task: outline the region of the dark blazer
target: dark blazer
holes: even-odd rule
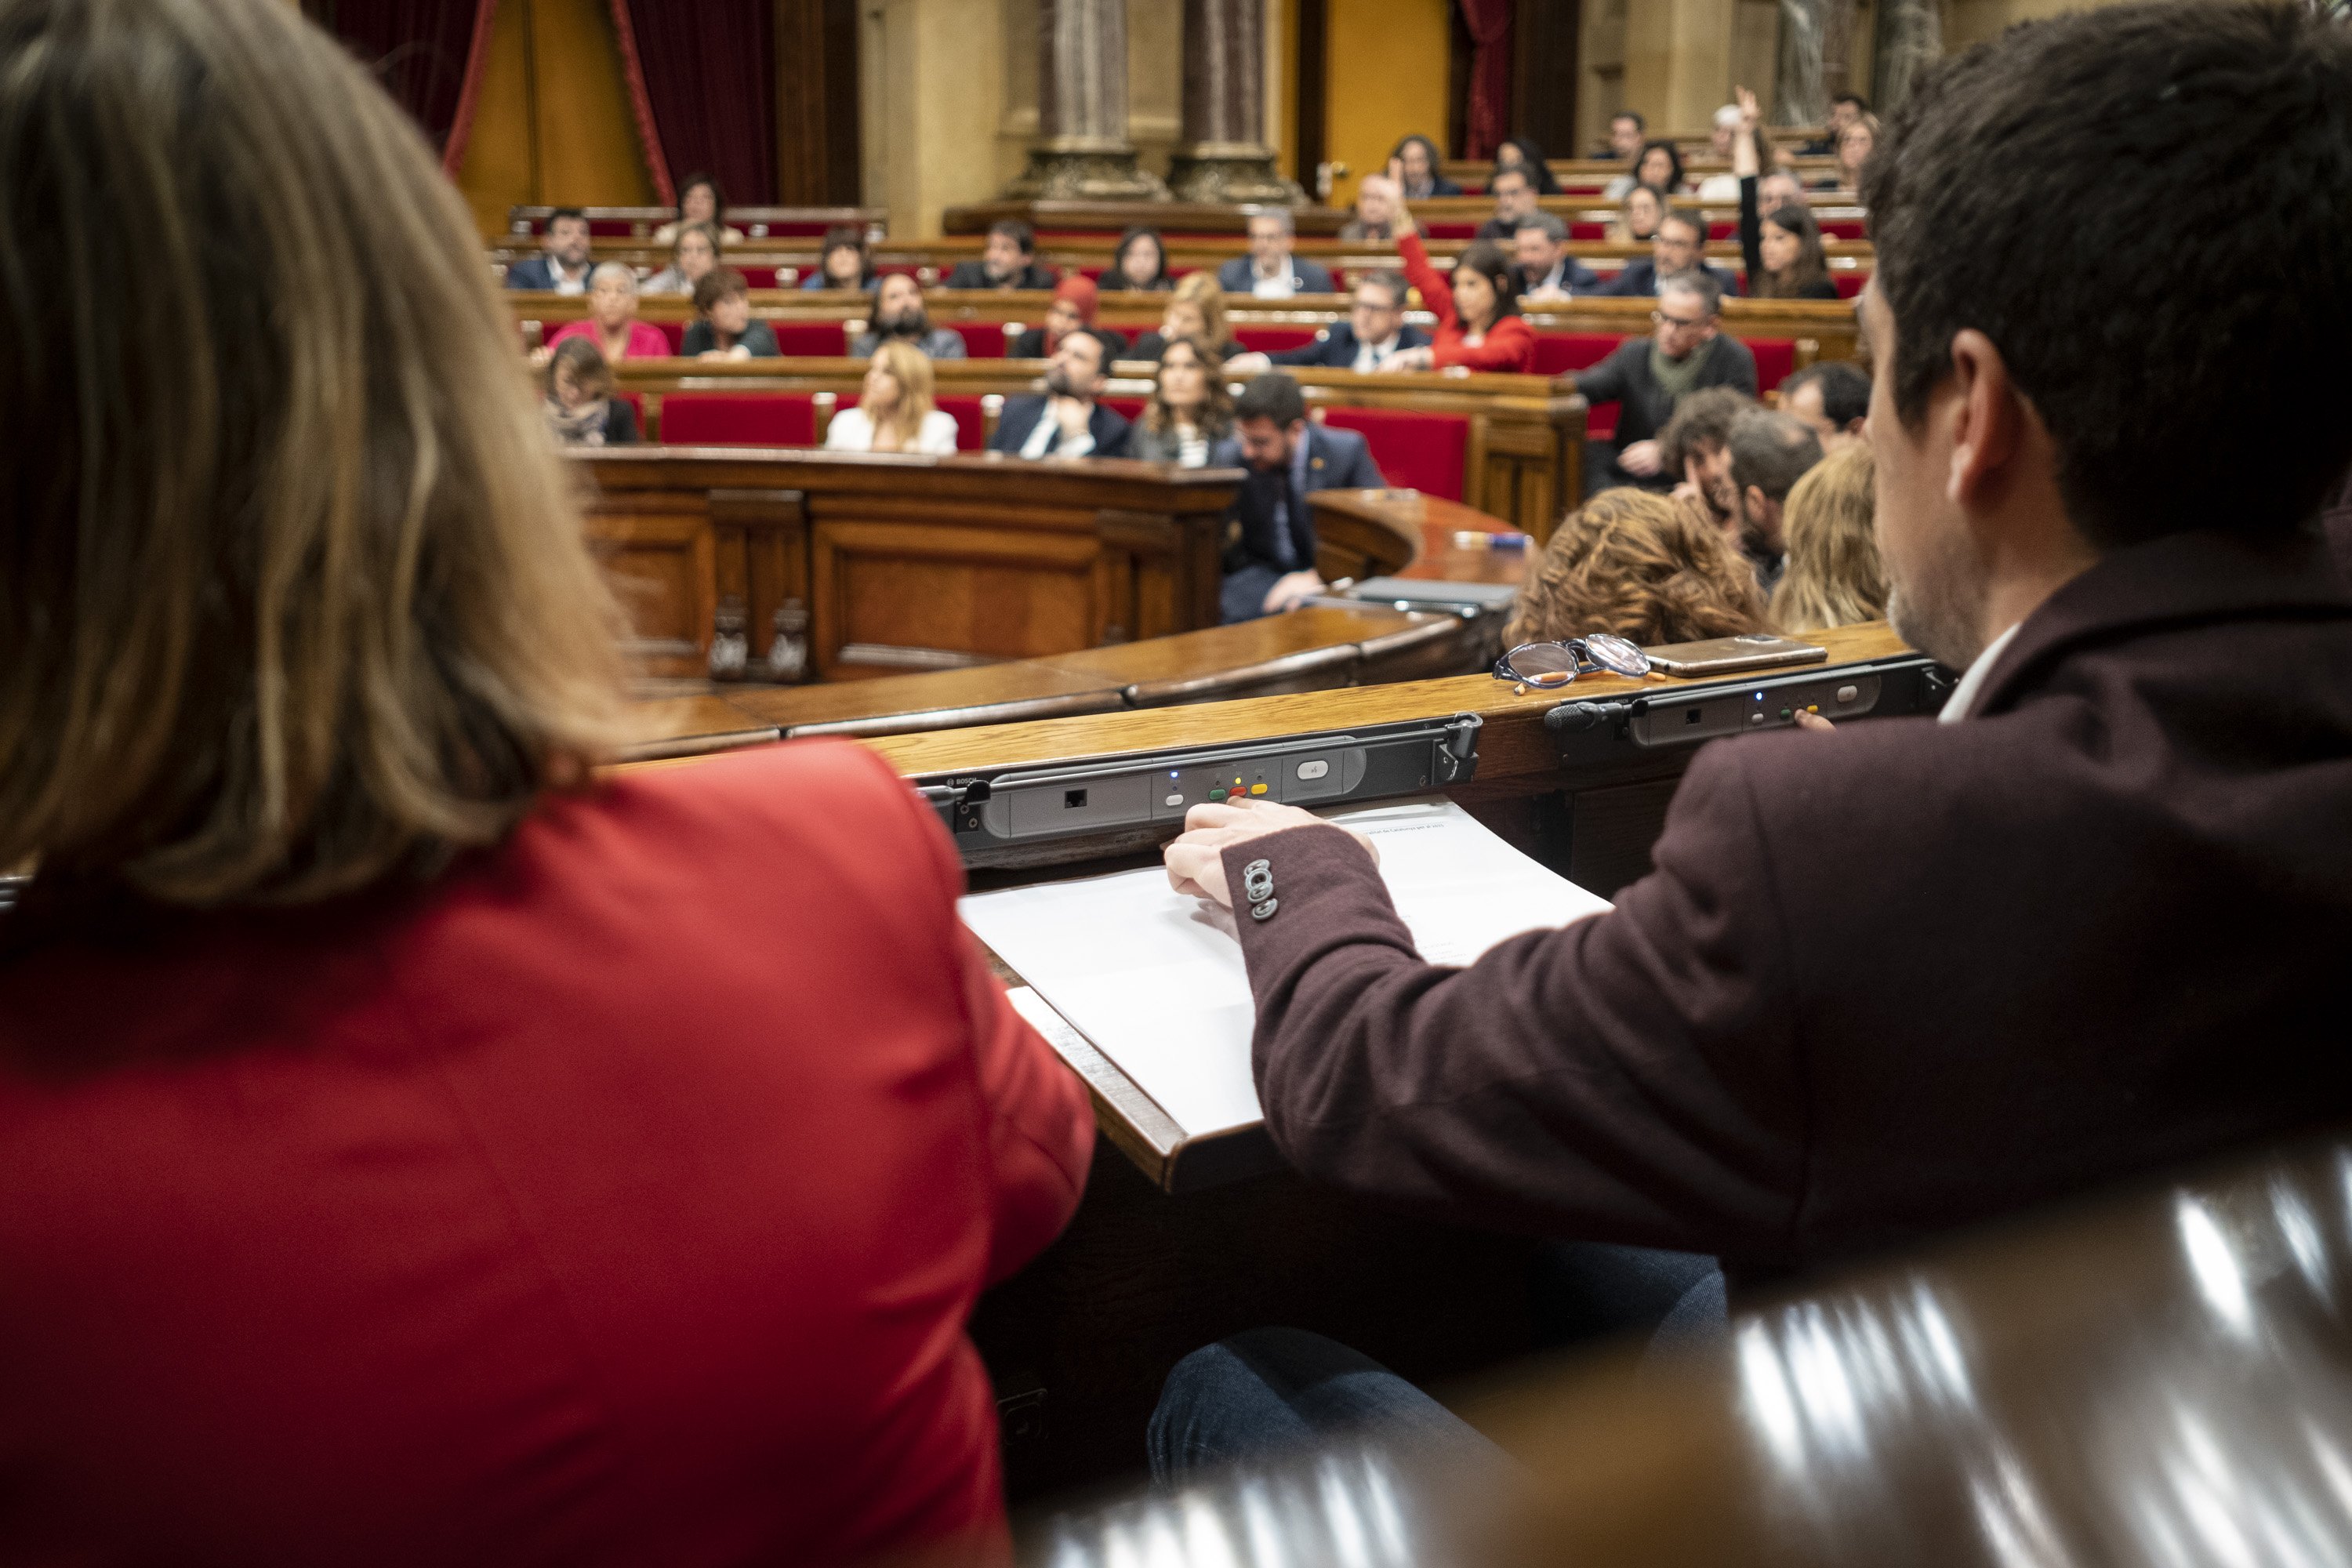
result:
[[[1049,352],[1045,343],[1045,330],[1040,326],[1027,329],[1015,339],[1007,357],[1014,359],[1036,359],[1047,357]],[[1097,327],[1093,330],[1112,342],[1112,358],[1123,357],[1127,349],[1127,340],[1123,334],[1109,329]]]
[[[1337,286],[1329,271],[1318,262],[1295,257],[1290,259],[1293,285],[1297,292],[1321,294],[1338,292]],[[1255,281],[1250,258],[1244,257],[1226,261],[1219,269],[1218,279],[1221,288],[1228,293],[1244,294],[1252,292]]]
[[[0,929],[0,1430],[9,1435],[0,1562],[120,1563],[717,1564],[839,1561],[954,1545],[959,1558],[1008,1562],[994,1394],[962,1326],[977,1297],[1044,1247],[1078,1203],[1095,1136],[1085,1088],[1012,1008],[955,910],[964,877],[937,816],[864,747],[805,740],[550,795],[512,835],[420,879],[300,909],[161,913],[124,933],[40,906],[40,882]]]
[[[1000,285],[988,279],[982,263],[976,259],[956,263],[943,287],[948,289],[983,290],[998,289],[1050,291],[1059,279],[1056,272],[1034,262],[1027,264],[1013,282]]]
[[[1563,259],[1562,275],[1570,292],[1580,294],[1605,292],[1601,277],[1572,256]],[[1528,278],[1520,270],[1520,286],[1523,294],[1538,286],[1544,279]]]
[[[1433,174],[1429,190],[1417,195],[1407,193],[1408,202],[1442,197],[1457,197],[1465,195],[1463,187],[1457,183],[1441,174]]]
[[[1360,345],[1350,322],[1343,321],[1331,327],[1324,338],[1269,354],[1270,361],[1276,365],[1304,366],[1347,369],[1354,365]],[[1402,350],[1424,346],[1431,342],[1428,333],[1408,322],[1398,329],[1396,349]]]
[[[1674,799],[1650,875],[1619,892],[1612,913],[1507,941],[1466,971],[1421,963],[1370,861],[1346,834],[1318,825],[1245,842],[1223,856],[1234,887],[1248,860],[1270,860],[1277,911],[1238,922],[1257,1009],[1255,1074],[1274,1141],[1302,1172],[1366,1196],[1551,1234],[1716,1253],[1741,1265],[1799,1266],[1884,1247],[2352,1114],[2352,1055],[2343,1050],[2342,957],[2352,942],[2352,597],[2309,533],[2263,551],[2200,532],[2117,551],[2061,588],[2023,623],[1962,722],[1904,718],[1716,742],[1698,752]]]
[[[1655,297],[1657,279],[1654,257],[1640,257],[1627,263],[1615,279],[1601,286],[1594,291],[1606,295],[1626,297]],[[1710,263],[1702,263],[1702,269],[1712,276],[1726,297],[1738,297],[1740,292],[1738,279],[1727,271]]]
[[[755,319],[750,322],[740,340],[752,357],[778,357],[781,351],[769,323]],[[691,357],[713,350],[718,346],[713,328],[707,321],[697,321],[687,327],[680,348],[681,356]]]
[[[1290,465],[1268,472],[1246,468],[1235,440],[1221,442],[1208,461],[1211,468],[1247,468],[1244,486],[1227,512],[1227,541],[1222,567],[1228,574],[1254,565],[1296,570],[1313,565],[1316,555],[1316,537],[1311,512],[1302,498],[1290,498]],[[1334,489],[1384,487],[1385,482],[1362,435],[1308,422],[1306,492]],[[1283,568],[1276,540],[1286,522],[1293,553],[1289,567]]]
[[[1675,402],[1655,381],[1649,365],[1654,339],[1644,334],[1626,340],[1600,364],[1574,375],[1576,385],[1591,405],[1616,400],[1621,405],[1615,432],[1607,443],[1593,442],[1594,456],[1606,455],[1602,463],[1589,464],[1588,492],[1612,484],[1638,484],[1668,489],[1682,477],[1664,475],[1643,480],[1618,470],[1613,458],[1629,445],[1655,437],[1672,415]],[[1753,396],[1758,393],[1757,367],[1752,351],[1728,333],[1720,331],[1706,346],[1693,390],[1728,385]]]
[[[1048,400],[1045,395],[1031,395],[1007,399],[988,449],[1017,456],[1045,413]],[[1088,426],[1096,443],[1090,457],[1117,457],[1125,456],[1130,424],[1118,414],[1097,400],[1091,411]]]
[[[1164,352],[1167,341],[1156,329],[1142,333],[1128,350],[1124,357],[1136,361],[1158,362]],[[1215,351],[1220,363],[1244,352],[1237,342],[1229,340]]]
[[[543,253],[511,264],[505,273],[505,286],[509,289],[554,291],[558,286],[553,273],[551,258]],[[594,263],[592,257],[589,269],[593,273]]]

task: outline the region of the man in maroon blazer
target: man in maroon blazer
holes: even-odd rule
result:
[[[1234,904],[1258,1012],[1255,1070],[1272,1136],[1300,1170],[1367,1195],[1565,1237],[1720,1254],[1729,1270],[1801,1268],[1914,1238],[2352,1113],[2342,969],[2352,944],[2352,600],[2310,522],[2352,452],[2340,405],[2281,369],[2352,341],[2352,36],[2294,10],[2126,4],[2036,24],[1939,65],[1897,115],[1864,181],[1878,262],[1861,315],[1878,374],[1871,409],[1879,530],[1898,631],[1964,676],[1943,715],[1722,742],[1694,759],[1645,877],[1600,917],[1505,942],[1466,971],[1423,963],[1359,839],[1288,807],[1196,807],[1166,858],[1177,885]],[[2210,433],[2221,410],[2259,455]],[[2210,278],[2263,278],[2217,301]],[[1194,1433],[1177,1459],[1213,1456]]]

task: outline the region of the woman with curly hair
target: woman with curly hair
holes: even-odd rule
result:
[[[1504,634],[1505,647],[1607,632],[1649,647],[1759,631],[1767,626],[1753,571],[1696,511],[1654,492],[1623,487],[1602,491],[1564,520],[1549,542],[1534,574],[1523,587]]]
[[[1771,617],[1784,632],[1800,634],[1879,619],[1885,614],[1886,583],[1874,532],[1874,455],[1867,441],[1856,441],[1827,457],[1798,480],[1787,498],[1783,523],[1788,569],[1771,596]]]

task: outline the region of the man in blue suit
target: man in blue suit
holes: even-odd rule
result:
[[[1024,458],[1125,456],[1129,422],[1098,402],[1113,352],[1103,334],[1083,326],[1066,334],[1048,363],[1045,393],[1011,399],[1004,405],[990,450]]]
[[[1381,270],[1363,276],[1355,287],[1349,318],[1313,342],[1272,353],[1255,353],[1237,355],[1224,363],[1227,375],[1256,374],[1279,365],[1366,372],[1378,370],[1397,352],[1428,344],[1428,334],[1404,321],[1408,285],[1402,275],[1391,270]]]
[[[1740,292],[1737,279],[1729,273],[1704,262],[1707,231],[1704,219],[1693,212],[1677,210],[1667,215],[1657,230],[1652,257],[1637,258],[1627,264],[1615,279],[1595,291],[1611,296],[1656,296],[1660,279],[1695,268],[1712,278],[1721,296],[1736,296]]]
[[[1211,458],[1212,467],[1245,467],[1249,475],[1228,513],[1221,597],[1222,619],[1229,623],[1280,613],[1325,589],[1316,567],[1316,533],[1307,495],[1323,489],[1382,487],[1385,482],[1361,435],[1310,423],[1299,385],[1288,375],[1271,372],[1250,382],[1234,404],[1236,436],[1221,444]]]
[[[544,254],[520,261],[509,268],[505,280],[508,289],[547,291],[574,295],[584,294],[592,267],[589,221],[579,208],[559,208],[549,216],[543,236]]]
[[[1218,282],[1226,293],[1250,293],[1261,298],[1286,298],[1304,293],[1330,293],[1337,290],[1329,272],[1316,262],[1295,258],[1290,254],[1295,237],[1294,218],[1287,207],[1275,207],[1252,214],[1247,222],[1250,256],[1227,261],[1219,270]]]

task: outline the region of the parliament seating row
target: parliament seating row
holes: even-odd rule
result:
[[[1581,493],[1586,405],[1569,384],[1543,376],[1420,374],[1359,376],[1348,372],[1308,370],[1297,373],[1316,418],[1365,434],[1387,479],[1496,515],[1538,541],[1548,538],[1559,512]],[[640,405],[640,426],[651,443],[685,445],[674,418],[674,400],[681,400],[698,444],[715,428],[723,435],[788,436],[782,446],[819,440],[819,395],[829,395],[835,408],[856,404],[865,374],[861,362],[838,357],[709,363],[673,360],[624,362],[615,369],[620,389]],[[937,405],[957,418],[964,450],[985,442],[991,400],[1036,391],[1044,367],[1039,362],[995,360],[937,363]],[[1119,366],[1105,402],[1124,415],[1139,414],[1148,389],[1148,366]],[[768,406],[757,402],[705,401],[720,398],[785,397],[802,400]]]

